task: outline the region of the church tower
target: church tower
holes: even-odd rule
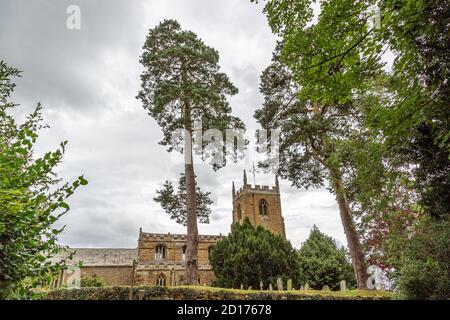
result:
[[[240,223],[246,216],[253,225],[260,225],[272,232],[286,238],[285,231],[284,219],[282,215],[279,184],[277,176],[275,179],[275,186],[273,187],[257,185],[253,186],[247,182],[247,177],[244,169],[243,186],[236,192],[234,182],[232,184],[233,208],[233,223]]]

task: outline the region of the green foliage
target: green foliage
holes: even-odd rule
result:
[[[313,21],[312,8],[314,2],[310,0],[268,0],[264,9],[273,32],[283,39],[279,58],[290,70],[295,81],[301,88],[299,95],[301,99],[317,101],[321,104],[341,105],[341,109],[362,93],[373,98],[366,109],[357,108],[363,114],[364,126],[370,130],[376,140],[383,143],[382,153],[384,162],[408,172],[414,181],[414,191],[420,195],[418,202],[428,214],[435,216],[449,215],[450,209],[450,133],[448,124],[450,120],[449,93],[450,60],[448,56],[450,37],[448,22],[450,7],[449,1],[421,0],[376,1],[358,0],[336,0],[320,2],[320,13],[317,21]],[[381,58],[389,50],[396,56],[391,70],[387,75],[382,68]],[[385,80],[380,82],[380,76]]]
[[[272,31],[281,38],[277,60],[285,66],[290,75],[290,84],[295,84],[298,99],[307,107],[309,101],[316,102],[327,111],[329,107],[335,108],[332,116],[342,119],[319,123],[307,108],[275,101],[274,107],[265,102],[262,113],[256,114],[259,123],[268,126],[280,125],[288,134],[283,138],[286,157],[282,155],[281,170],[298,186],[318,185],[325,178],[319,164],[309,161],[321,150],[330,151],[325,165],[339,168],[350,204],[360,220],[360,231],[364,238],[369,259],[386,268],[393,266],[398,270],[398,287],[407,296],[413,297],[410,284],[415,283],[407,277],[418,270],[418,282],[422,270],[428,270],[446,286],[446,271],[434,263],[428,264],[429,255],[418,246],[411,247],[407,254],[415,258],[391,260],[398,252],[389,248],[410,246],[409,239],[417,236],[411,224],[424,213],[438,219],[435,223],[445,226],[450,212],[450,107],[449,95],[450,89],[449,28],[450,2],[441,0],[356,0],[336,0],[316,2],[311,0],[266,0],[264,10]],[[391,70],[383,67],[382,56],[390,51],[395,56]],[[321,5],[317,19],[313,19],[313,4]],[[440,296],[427,289],[417,295],[427,292],[433,297]],[[286,87],[283,82],[273,81],[278,87]],[[298,168],[306,168],[310,173],[300,173]],[[440,244],[430,242],[433,247]],[[429,288],[424,282],[422,288]]]
[[[45,127],[42,123],[41,111],[42,107],[38,104],[34,111],[29,115],[23,123],[17,124],[11,112],[16,105],[7,101],[14,87],[11,77],[20,75],[16,69],[7,66],[4,62],[0,62],[0,298],[5,298],[12,294],[15,298],[33,295],[31,289],[37,285],[46,283],[57,270],[59,265],[51,265],[48,258],[59,252],[60,247],[57,243],[57,236],[64,230],[53,228],[54,223],[64,214],[68,212],[69,206],[65,201],[79,186],[88,184],[86,180],[81,176],[71,183],[61,183],[54,171],[57,165],[61,162],[68,141],[62,142],[57,150],[48,152],[38,158],[34,153],[34,145],[37,140],[39,130]]]
[[[381,89],[386,81],[386,76],[381,68],[380,57],[374,52],[357,50],[356,44],[365,41],[373,42],[373,29],[369,24],[369,16],[356,14],[367,9],[369,5],[366,1],[351,1],[345,0],[321,2],[321,10],[317,23],[311,23],[313,1],[285,1],[268,1],[264,10],[272,30],[282,38],[275,51],[273,62],[262,74],[260,90],[265,98],[262,108],[255,113],[255,117],[264,128],[281,128],[280,162],[279,173],[282,178],[287,178],[297,187],[320,187],[328,183],[332,187],[332,180],[339,179],[344,186],[343,190],[349,200],[367,200],[383,182],[385,168],[382,161],[383,150],[377,137],[373,137],[365,122],[367,113],[384,102],[385,97]]]
[[[275,168],[280,177],[289,179],[295,187],[320,187],[327,184],[332,192],[336,194],[342,221],[351,253],[352,263],[357,273],[358,288],[363,288],[366,284],[366,274],[364,256],[354,223],[350,200],[351,185],[346,181],[352,180],[354,173],[352,169],[353,162],[348,162],[344,156],[349,150],[363,158],[367,158],[368,151],[365,146],[372,146],[367,129],[363,127],[362,113],[359,108],[365,101],[365,93],[356,91],[350,100],[346,98],[341,101],[334,98],[330,101],[322,101],[320,97],[312,96],[308,98],[302,93],[305,88],[304,83],[297,83],[293,73],[288,66],[280,61],[279,50],[283,50],[283,44],[276,49],[273,63],[262,73],[260,90],[264,97],[263,107],[255,112],[255,117],[263,128],[276,128],[280,130],[279,162]],[[346,72],[344,68],[336,71],[338,79],[340,72]],[[260,163],[264,167],[273,165],[273,163]],[[379,159],[375,158],[373,162],[379,165]]]
[[[404,236],[404,239],[392,241],[392,239],[389,244],[390,262],[395,268],[392,276],[400,296],[405,299],[440,299],[449,300],[450,294],[450,220],[435,220],[425,217],[415,223],[413,231]]]
[[[172,182],[167,180],[164,184],[162,189],[156,191],[158,195],[153,200],[160,203],[165,212],[170,215],[171,219],[177,220],[176,222],[185,226],[187,225],[187,221],[186,216],[187,212],[186,199],[186,182],[185,175],[181,174],[179,179],[177,192],[175,192]],[[213,202],[210,198],[210,192],[202,192],[198,186],[196,186],[196,208],[198,221],[201,223],[209,223],[209,219],[211,212],[210,206]]]
[[[99,277],[95,274],[91,276],[82,276],[81,279],[81,287],[105,287],[106,285],[106,284],[105,280]]]
[[[298,284],[297,280],[299,277],[299,267],[296,253],[290,243],[278,235],[274,234],[260,226],[254,227],[251,224],[247,217],[242,224],[234,224],[229,235],[224,239],[216,243],[213,248],[210,255],[210,262],[215,274],[216,278],[214,285],[227,288],[240,288],[241,284],[247,287],[259,288],[261,280],[267,289],[270,282],[276,288],[276,278],[282,277],[285,284],[288,279],[294,280],[294,285]]]
[[[281,177],[289,179],[296,187],[320,187],[336,173],[344,171],[341,160],[334,156],[338,151],[341,145],[345,145],[355,136],[365,137],[360,122],[360,115],[356,108],[355,103],[344,105],[335,104],[331,105],[321,105],[312,100],[299,100],[300,87],[295,81],[289,68],[279,60],[279,56],[276,51],[273,63],[262,73],[260,89],[265,98],[262,108],[255,112],[255,117],[263,128],[280,128],[280,161],[278,171]]]
[[[316,226],[314,226],[308,238],[302,245],[298,252],[299,256],[301,282],[309,284],[311,288],[319,290],[326,285],[333,290],[337,290],[341,287],[339,284],[341,280],[346,280],[349,288],[356,284],[352,268],[348,260],[348,254],[344,247],[339,248],[334,239],[320,232]]]
[[[173,133],[182,128],[187,130],[193,136],[192,130],[201,131],[193,133],[202,133],[209,129],[219,130],[223,135],[227,129],[234,131],[236,135],[240,135],[239,129],[245,129],[244,125],[240,119],[231,115],[231,109],[226,97],[238,94],[238,89],[232,84],[227,75],[219,71],[219,55],[216,50],[208,46],[192,32],[183,30],[178,22],[174,20],[165,20],[157,26],[150,30],[143,48],[144,50],[140,60],[145,69],[141,76],[142,84],[137,98],[141,100],[144,107],[155,120],[162,129],[163,133],[162,145],[169,146],[168,150],[181,150],[185,147],[182,141],[172,139]],[[201,155],[203,159],[211,159],[214,170],[224,166],[226,157],[221,161],[216,161],[215,155],[224,150],[212,150],[212,152],[203,152],[203,146],[210,143],[207,141],[203,141],[193,149]],[[192,126],[201,121],[202,128],[196,128]],[[238,156],[230,151],[230,155]]]
[[[320,161],[317,161],[305,142],[308,136],[316,135],[318,133],[322,134],[320,120],[307,116],[308,110],[307,106],[297,99],[298,91],[298,87],[292,79],[291,72],[281,63],[276,58],[273,63],[262,72],[260,90],[264,96],[265,100],[262,108],[255,111],[255,117],[263,128],[277,128],[281,129],[280,138],[280,160],[278,174],[283,178],[289,177],[296,187],[302,186],[307,188],[311,186],[316,187],[322,186],[326,175],[323,165]],[[300,149],[301,145],[307,148]],[[300,171],[295,168],[302,168]]]
[[[384,130],[388,154],[392,161],[410,170],[413,178],[415,192],[419,195],[418,202],[426,213],[436,217],[446,218],[450,212],[450,132],[449,128],[450,116],[450,82],[450,66],[449,51],[450,36],[448,20],[450,13],[450,5],[449,1],[422,0],[418,1],[403,0],[394,2],[382,1],[384,6],[382,12],[386,17],[379,32],[385,41],[396,54],[391,79],[391,89],[394,93],[391,103],[393,107],[374,110],[374,120],[370,123],[374,128]]]
[[[156,287],[135,287],[132,292],[132,300],[159,300],[163,299],[178,300],[387,300],[391,299],[391,294],[386,292],[366,291],[360,291],[356,290],[343,292],[319,291],[310,290],[306,291],[270,291],[242,290],[192,286],[186,287]],[[111,287],[99,288],[91,287],[93,288],[69,289],[61,289],[48,292],[43,298],[49,300],[129,300],[130,287]]]

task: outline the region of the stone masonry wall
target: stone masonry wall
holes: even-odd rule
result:
[[[233,222],[240,222],[247,216],[253,225],[260,225],[276,234],[278,234],[285,238],[286,238],[285,233],[284,219],[282,215],[280,195],[272,189],[252,188],[248,186],[240,190],[234,199],[233,204]],[[262,199],[266,200],[268,207],[268,215],[264,216],[260,215],[259,210],[259,204]],[[239,219],[238,212],[239,205],[241,209],[241,219]]]
[[[140,262],[147,262],[155,260],[155,252],[157,246],[162,245],[166,247],[166,254],[165,261],[179,262],[183,262],[183,248],[186,244],[186,235],[170,234],[158,234],[140,233],[138,247],[138,257]],[[199,264],[209,264],[209,248],[222,238],[222,236],[217,236],[199,235],[198,256]]]
[[[81,267],[81,276],[93,276],[94,274],[98,277],[104,279],[108,286],[115,285],[124,285],[126,286],[131,285],[132,273],[132,266],[89,266],[85,267]]]
[[[166,280],[166,285],[173,286],[182,285],[184,277],[185,270],[180,268],[176,269],[162,268],[154,269],[138,269],[136,272],[136,276],[135,281],[136,285],[145,285],[152,286],[157,284],[157,279],[163,274]],[[200,275],[199,284],[201,285],[211,285],[215,277],[214,272],[210,269],[199,269],[199,277]]]

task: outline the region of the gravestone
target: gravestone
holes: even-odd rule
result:
[[[251,286],[249,286],[247,290],[253,290],[253,287]]]
[[[300,290],[305,290],[304,286],[302,286],[301,285]]]
[[[292,279],[289,279],[287,282],[287,290],[289,291],[293,290],[292,285]]]
[[[304,290],[309,290],[310,288],[308,283],[306,283],[304,287]]]
[[[322,289],[322,291],[330,291],[330,290],[329,286],[325,285],[324,285]]]
[[[263,281],[260,281],[260,290],[263,291],[264,290],[264,286]]]
[[[244,290],[244,286],[245,285],[241,284],[240,289],[243,290]]]
[[[271,283],[269,285],[269,291],[273,291],[273,287]]]
[[[345,291],[347,290],[346,286],[346,282],[347,281],[344,280],[340,281],[340,291]]]
[[[283,291],[283,281],[281,277],[280,277],[278,278],[277,279],[277,290],[282,291]]]

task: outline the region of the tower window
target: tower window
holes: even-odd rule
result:
[[[260,215],[265,216],[269,215],[268,214],[268,205],[266,200],[265,199],[261,199],[259,203],[259,211]]]
[[[163,245],[157,245],[155,249],[155,260],[164,260],[166,257],[166,247]]]
[[[161,273],[157,278],[156,281],[156,285],[159,286],[165,286],[166,284],[166,279],[165,275]]]
[[[242,213],[241,206],[242,205],[238,204],[237,209],[237,218],[239,222],[242,218]]]

